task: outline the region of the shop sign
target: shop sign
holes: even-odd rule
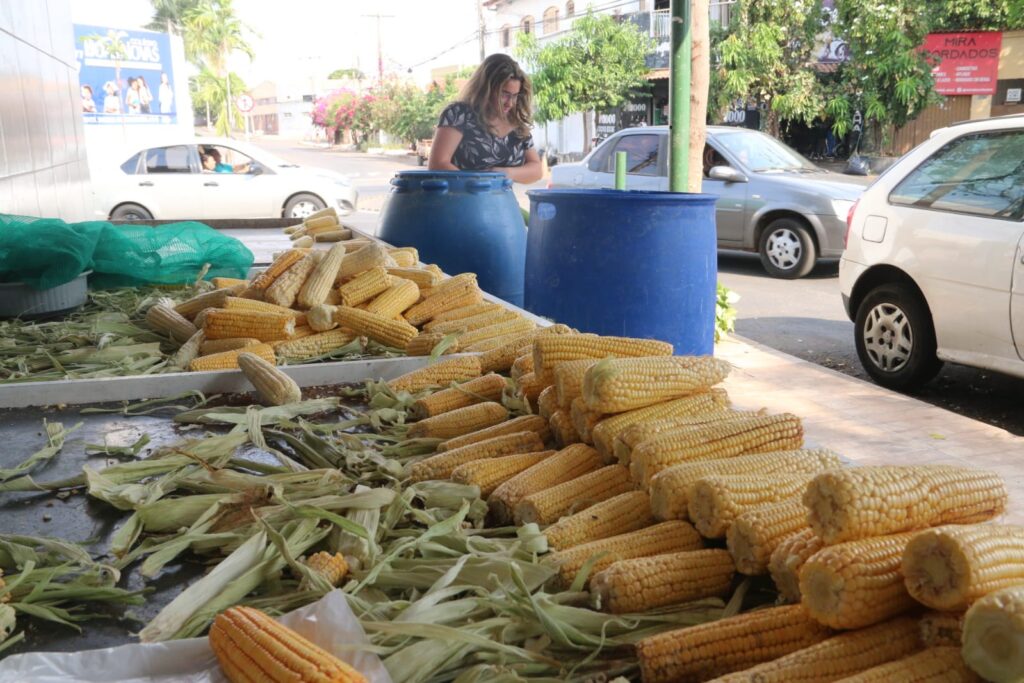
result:
[[[936,92],[943,95],[990,95],[995,94],[1002,32],[972,32],[968,33],[934,33],[928,35],[922,49],[931,55],[938,65],[932,70]]]

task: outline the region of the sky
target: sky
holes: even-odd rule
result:
[[[230,65],[251,87],[265,80],[284,81],[305,81],[311,78],[324,78],[334,69],[356,67],[372,78],[377,72],[377,20],[373,15],[380,14],[381,51],[384,57],[385,72],[403,73],[422,84],[429,78],[429,67],[475,62],[478,54],[476,39],[477,21],[476,0],[288,0],[279,3],[262,0],[234,0],[236,12],[256,33],[250,40],[257,57],[250,63],[245,56],[236,56]],[[148,0],[71,0],[73,21],[79,23],[130,29],[144,26],[152,18],[152,8]],[[423,64],[452,46],[458,46],[430,64]]]

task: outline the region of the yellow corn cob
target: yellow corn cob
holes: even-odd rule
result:
[[[406,311],[405,316],[412,325],[421,325],[432,319],[435,315],[446,311],[481,302],[482,294],[477,286],[475,274],[465,273],[444,281],[433,288],[429,295],[422,301],[416,304]]]
[[[491,401],[478,403],[453,410],[431,417],[426,418],[410,426],[407,434],[407,438],[427,438],[450,439],[483,429],[506,421],[508,417],[508,410],[499,403]]]
[[[424,269],[434,273],[443,280],[446,276],[441,268],[436,264],[423,264],[422,267]]]
[[[245,279],[222,277],[213,277],[211,280],[211,284],[217,289],[226,289],[238,286],[246,289],[249,285],[249,281]]]
[[[522,453],[538,452],[544,449],[543,443],[535,432],[520,432],[492,438],[438,454],[417,462],[410,467],[409,473],[411,482],[438,479],[449,479],[454,469],[466,463],[487,458]]]
[[[500,401],[506,386],[506,379],[494,372],[432,394],[413,403],[410,409],[411,416],[419,420],[429,418],[472,405],[487,401]]]
[[[366,678],[347,664],[258,610],[237,605],[227,609],[215,618],[209,634],[209,643],[224,673],[231,682],[258,681],[269,683],[284,683],[288,681],[315,681],[337,683],[366,683]]]
[[[559,588],[568,589],[574,581],[586,562],[598,556],[591,566],[591,576],[607,568],[617,561],[702,549],[703,545],[701,537],[689,523],[676,520],[661,523],[635,531],[579,545],[569,549],[550,553],[544,561],[558,569],[556,583]]]
[[[407,322],[385,318],[376,314],[348,307],[339,307],[334,310],[333,318],[335,323],[354,332],[359,335],[365,336],[385,346],[400,349],[404,349],[408,342],[418,334],[418,330]]]
[[[169,337],[180,344],[188,341],[199,330],[195,325],[166,304],[156,304],[148,308],[145,316],[147,324],[152,328],[157,331],[166,333]]]
[[[536,329],[524,335],[514,335],[494,346],[490,345],[503,338],[496,338],[474,345],[473,351],[483,351],[481,362],[486,371],[508,372],[512,364],[521,355],[520,348],[531,345],[538,336],[554,334],[569,334],[573,332],[568,326],[555,324],[549,327]],[[482,345],[488,348],[476,348]],[[532,347],[528,350],[532,354]]]
[[[800,605],[762,609],[711,622],[665,632],[642,639],[635,646],[644,683],[697,683],[779,658],[821,642],[830,636],[828,630],[813,620]]]
[[[740,419],[759,417],[764,413],[748,411],[737,411],[730,408],[692,415],[683,415],[635,424],[619,433],[613,445],[614,456],[620,463],[628,466],[632,459],[632,451],[640,444],[664,433],[685,431],[685,429]]]
[[[376,266],[386,267],[395,265],[393,260],[389,256],[385,247],[378,243],[372,242],[361,247],[353,252],[349,250],[342,262],[335,279],[335,285],[339,286],[346,280],[354,277],[367,270]]]
[[[806,561],[825,546],[823,542],[809,527],[783,539],[773,551],[768,564],[769,572],[782,597],[788,602],[796,603],[801,601],[801,596],[799,582],[799,573]]]
[[[226,300],[231,294],[230,289],[219,289],[202,293],[173,306],[173,310],[181,316],[191,320],[201,311],[208,308],[221,308]]]
[[[276,406],[299,402],[302,398],[301,389],[295,381],[273,364],[254,354],[245,352],[244,348],[237,358],[238,366],[246,377],[254,386],[258,394],[267,404]]]
[[[446,335],[421,332],[408,343],[405,350],[407,355],[412,356],[428,356],[432,354],[437,345],[446,339]],[[453,354],[461,351],[457,338],[453,338],[449,345],[445,348],[442,355]]]
[[[638,445],[633,451],[630,458],[630,468],[635,480],[647,487],[655,474],[675,464],[779,450],[799,449],[803,444],[803,429],[799,418],[789,413],[776,415],[724,421],[662,433]]]
[[[446,334],[456,332],[461,333],[486,327],[498,323],[519,318],[518,314],[513,311],[497,305],[497,308],[485,310],[480,313],[466,317],[461,317],[445,320],[434,319],[424,325],[424,329],[428,331]]]
[[[1024,598],[1024,585],[1018,585],[989,594],[973,604],[964,617],[962,655],[968,666],[987,680],[999,683],[1017,682],[1024,678]]]
[[[912,597],[929,607],[939,610],[965,610],[980,597],[1012,585],[1024,583],[1024,527],[1004,525],[952,525],[921,531],[908,545],[902,560],[902,570],[907,588]]]
[[[738,515],[753,508],[789,501],[799,501],[807,482],[813,477],[814,473],[793,473],[768,475],[752,474],[718,475],[701,478],[692,483],[687,494],[689,519],[704,536],[710,538],[724,538],[729,527]]]
[[[652,357],[601,360],[587,371],[584,379],[583,396],[591,410],[608,414],[619,413],[708,390],[727,376],[731,366],[727,363],[710,356],[656,356]]]
[[[782,541],[803,529],[807,529],[806,510],[799,499],[792,499],[781,503],[753,508],[739,514],[728,528],[726,535],[727,547],[733,558],[739,572],[748,575],[760,575],[768,573],[768,563],[774,550]]]
[[[418,262],[418,251],[412,247],[404,247],[387,250],[389,255],[398,267],[404,267],[408,268],[415,267]]]
[[[697,479],[717,475],[773,475],[783,473],[816,473],[842,466],[838,455],[826,449],[776,451],[721,459],[697,461],[667,468],[652,478],[649,491],[652,499],[652,511],[657,519],[684,519],[688,517],[688,489]]]
[[[1001,477],[993,472],[979,469],[942,465],[917,465],[913,466],[867,466],[821,473],[809,485],[803,501],[808,506],[810,527],[828,544],[866,537],[947,524],[964,524],[982,522],[999,515],[1005,510],[1007,498],[1006,486]]]
[[[514,519],[516,524],[536,523],[542,526],[552,524],[564,516],[574,514],[602,501],[632,490],[633,486],[626,468],[616,465],[610,465],[524,497],[514,508]]]
[[[547,441],[550,435],[547,423],[537,415],[524,415],[503,423],[462,436],[447,440],[437,446],[437,452],[443,452],[503,435],[525,431],[535,432],[542,441]]]
[[[250,337],[241,337],[239,338],[229,338],[203,341],[199,350],[199,355],[203,356],[221,352],[239,349],[261,343],[258,339]]]
[[[317,332],[307,325],[298,326],[297,324],[292,335],[286,340],[279,340],[270,343],[276,347],[287,342],[305,338],[311,336]]]
[[[324,355],[348,345],[356,339],[355,335],[347,330],[339,328],[325,332],[316,333],[297,339],[276,343],[275,352],[279,359],[301,360],[318,357]]]
[[[488,503],[491,515],[500,523],[512,523],[515,510],[520,501],[528,495],[545,490],[597,470],[601,465],[600,458],[592,448],[581,444],[576,444],[563,449],[551,457],[513,477],[495,489],[488,499]]]
[[[516,316],[517,317],[459,334],[460,345],[467,348],[477,343],[496,338],[526,333],[534,329],[537,325],[532,321]]]
[[[223,309],[212,309],[207,313],[204,328],[208,340],[245,337],[252,337],[264,342],[290,339],[295,331],[295,318],[289,314],[252,311],[234,311]]]
[[[724,596],[729,593],[735,569],[729,553],[719,549],[707,549],[680,552],[618,561],[592,576],[590,590],[599,608],[617,614],[642,612],[670,605],[679,604],[699,599]]]
[[[173,367],[183,369],[187,369],[192,360],[199,356],[201,347],[205,339],[204,331],[199,330],[183,344],[179,348],[169,360],[168,364]]]
[[[310,235],[303,235],[293,239],[293,247],[300,248],[309,249],[313,247],[315,243],[314,237]]]
[[[417,302],[419,289],[414,282],[390,276],[391,284],[388,288],[373,299],[367,306],[366,311],[385,317],[394,317],[399,315]]]
[[[557,396],[556,388],[552,385],[547,387],[539,394],[536,402],[537,412],[542,418],[547,419],[558,409]]]
[[[928,611],[920,617],[920,631],[921,641],[924,647],[949,646],[961,647],[962,643],[962,634],[964,619],[964,613],[956,612],[948,612]]]
[[[547,528],[545,532],[549,547],[560,550],[607,537],[639,529],[655,523],[650,511],[650,502],[647,493],[643,491],[631,491],[613,497],[589,507],[583,511],[561,519]]]
[[[311,251],[275,279],[264,291],[264,300],[288,308],[292,307],[305,281],[324,257],[324,252]]]
[[[533,372],[532,354],[528,353],[519,357],[514,361],[510,370],[510,377],[513,379],[517,379],[523,375]]]
[[[391,277],[382,266],[375,266],[367,269],[341,286],[338,290],[344,305],[353,307],[370,300],[387,290],[391,285]]]
[[[321,332],[327,331],[336,328],[337,324],[334,319],[334,315],[337,310],[337,306],[324,303],[314,306],[307,311],[306,316],[307,322],[314,331]]]
[[[963,660],[959,648],[948,646],[941,646],[930,648],[898,660],[876,666],[851,676],[840,679],[839,683],[889,683],[893,681],[899,681],[903,683],[981,683],[982,679],[969,669]]]
[[[453,382],[461,382],[481,376],[479,360],[476,356],[458,356],[446,359],[400,376],[388,382],[388,386],[394,391],[407,391],[411,393],[415,393],[431,387],[446,387]]]
[[[588,358],[579,360],[560,362],[551,368],[558,398],[558,404],[562,409],[569,410],[573,401],[577,398],[582,396],[584,376],[587,370],[598,361]]]
[[[206,371],[232,369],[239,369],[238,359],[239,354],[245,352],[255,354],[269,362],[275,362],[274,350],[270,344],[260,343],[239,349],[210,354],[196,358],[189,365],[189,371]]]
[[[419,287],[433,287],[441,281],[442,277],[431,271],[419,268],[387,267],[387,270],[390,275],[412,281]]]
[[[324,551],[320,551],[308,557],[305,563],[311,570],[317,572],[333,586],[340,586],[348,572],[349,568],[348,564],[341,552],[332,554]]]
[[[537,399],[542,390],[547,387],[541,384],[535,374],[531,372],[521,376],[515,381],[517,387],[516,392],[517,396],[529,402],[531,408],[535,407]]]
[[[549,423],[553,437],[560,448],[564,448],[572,444],[580,443],[581,439],[574,426],[570,414],[564,410],[558,410],[553,413],[549,419]]]
[[[557,335],[536,339],[534,345],[535,371],[544,375],[559,362],[589,358],[596,360],[608,357],[633,357],[667,355],[672,355],[672,345],[662,341],[621,337],[589,335]]]
[[[487,458],[466,463],[457,467],[452,471],[451,479],[458,483],[477,486],[480,490],[480,497],[485,498],[491,495],[496,488],[516,475],[537,464],[556,452],[549,450]]]
[[[325,302],[328,294],[332,288],[342,263],[346,256],[345,246],[335,243],[317,263],[302,285],[295,300],[295,305],[300,308],[307,309]]]
[[[574,426],[582,442],[592,445],[592,441],[591,432],[593,428],[604,417],[604,414],[591,411],[587,406],[582,397],[577,397],[572,403],[569,413]]]
[[[483,314],[507,311],[505,307],[500,304],[489,302],[483,302],[451,310],[439,314],[433,317],[429,325],[437,324],[478,317]]]
[[[616,437],[635,424],[658,421],[668,418],[686,415],[693,415],[724,410],[729,408],[729,399],[724,389],[714,388],[706,392],[702,392],[689,396],[606,417],[592,431],[594,445],[604,458],[610,461],[613,457]],[[556,379],[559,371],[555,368]]]
[[[913,607],[915,603],[906,590],[900,570],[903,553],[914,532],[856,540],[824,547],[808,559],[801,568],[799,578],[802,603],[814,618],[833,628],[845,629],[858,628],[878,623]]]
[[[343,228],[323,232],[319,232],[313,235],[315,243],[338,243],[350,239],[352,236],[352,230]]]
[[[715,683],[749,683],[754,681],[766,683],[810,683],[820,681],[833,681],[906,656],[920,650],[916,621],[909,618],[898,618],[875,626],[833,636],[799,650],[740,672],[715,679]],[[904,680],[896,678],[893,683]]]
[[[267,302],[256,300],[229,296],[224,301],[222,308],[226,310],[239,311],[248,311],[267,312],[290,315],[295,318],[295,323],[297,327],[307,324],[306,314],[296,310],[280,306]]]

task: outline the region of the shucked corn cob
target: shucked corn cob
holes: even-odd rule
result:
[[[474,317],[491,312],[507,310],[500,304],[489,302],[483,302],[471,305],[447,311],[434,316],[429,324],[440,323],[469,318]]]
[[[489,309],[475,315],[447,320],[433,320],[423,325],[426,331],[445,334],[466,332],[486,327],[498,323],[519,318],[518,314],[511,310],[500,306],[496,309]]]
[[[451,479],[456,482],[464,484],[477,486],[480,490],[480,498],[486,498],[501,484],[555,453],[549,450],[487,458],[466,463],[457,467],[452,471]]]
[[[347,279],[358,275],[364,271],[377,266],[393,266],[394,262],[387,253],[386,248],[375,242],[366,245],[352,253],[347,253],[340,266],[336,275],[335,284],[339,285]]]
[[[598,469],[601,465],[600,456],[591,448],[580,443],[563,449],[551,457],[513,477],[495,489],[488,499],[488,503],[491,515],[500,523],[508,523],[512,521],[516,507],[523,498],[536,492],[540,492]]]
[[[701,537],[689,523],[677,520],[652,525],[639,530],[594,541],[549,554],[544,560],[559,571],[557,583],[563,589],[569,588],[585,564],[593,559],[590,577],[618,561],[701,549],[703,545]]]
[[[592,505],[634,489],[627,469],[618,465],[610,465],[538,492],[532,493],[521,500],[514,509],[514,517],[516,524],[536,523],[542,526],[552,524],[565,515],[581,511]]]
[[[448,439],[460,436],[504,422],[508,417],[508,410],[499,403],[491,401],[478,403],[437,415],[417,422],[410,427],[407,433],[407,438],[431,438]]]
[[[555,440],[559,447],[564,448],[572,444],[579,443],[581,440],[573,424],[570,414],[564,410],[558,410],[553,413],[549,419],[550,428]]]
[[[925,530],[917,534],[907,546],[902,561],[902,571],[907,589],[914,598],[929,607],[939,610],[963,610],[983,596],[1009,586],[1024,583],[1024,527],[1004,525],[952,525]]]
[[[225,675],[234,683],[245,681],[264,681],[268,683],[284,683],[288,681],[316,681],[335,683],[366,683],[366,678],[347,664],[258,610],[241,605],[225,610],[215,618],[209,634],[209,643]]]
[[[376,314],[349,307],[338,307],[334,312],[333,316],[334,322],[341,326],[352,330],[358,334],[366,336],[386,346],[400,349],[404,349],[408,342],[418,334],[418,330],[406,322],[384,318]]]
[[[828,630],[813,620],[800,605],[794,605],[756,610],[720,620],[665,632],[642,639],[637,643],[636,650],[644,683],[698,683],[779,658],[821,642],[830,636]]]
[[[903,552],[914,533],[907,533],[874,537],[824,547],[806,561],[800,571],[800,589],[802,603],[814,618],[833,628],[846,629],[859,628],[877,623],[912,608],[915,603],[907,591],[900,571]]]
[[[981,683],[981,678],[967,668],[958,647],[941,646],[930,648],[894,661],[878,665],[854,675],[840,679],[837,683],[889,683],[893,681],[904,683]]]
[[[485,372],[507,372],[516,358],[526,352],[532,353],[531,345],[537,337],[547,335],[561,335],[574,333],[571,329],[561,323],[549,326],[535,329],[523,335],[512,335],[506,338],[494,338],[474,345],[471,351],[482,351],[481,362]]]
[[[390,286],[378,295],[367,305],[366,310],[386,318],[391,318],[399,315],[416,303],[419,295],[419,288],[409,280],[392,277]]]
[[[199,351],[199,355],[208,355],[214,353],[233,350],[261,343],[259,340],[251,337],[242,337],[240,338],[230,338],[214,340],[205,340],[201,345]]]
[[[318,573],[333,586],[340,586],[349,569],[348,564],[341,553],[333,554],[323,551],[314,554],[307,558],[306,565],[312,570]]]
[[[305,251],[298,249],[290,249],[276,258],[270,266],[252,280],[250,288],[261,293],[265,291],[272,283],[293,265],[302,259],[306,255]]]
[[[554,386],[550,386],[542,390],[538,397],[536,402],[537,414],[545,419],[549,419],[552,414],[558,409],[557,396],[556,390]]]
[[[436,479],[446,479],[450,477],[454,469],[463,464],[481,459],[520,453],[538,452],[544,449],[543,443],[535,432],[522,432],[497,437],[451,450],[422,460],[412,465],[409,471],[411,481],[415,482]]]
[[[672,354],[672,344],[655,340],[620,337],[588,335],[556,335],[539,337],[534,342],[534,359],[535,371],[547,381],[552,381],[549,372],[558,362],[590,358],[597,360],[608,357],[634,357],[663,355],[668,356]]]
[[[622,464],[629,466],[632,458],[632,451],[640,444],[664,433],[685,431],[686,428],[696,427],[729,421],[759,417],[763,416],[762,412],[742,411],[723,409],[698,414],[677,416],[635,424],[624,430],[616,437],[613,447],[615,458]]]
[[[527,354],[522,355],[514,361],[510,370],[510,377],[515,380],[524,375],[533,372],[533,363],[532,354],[527,353]]]
[[[818,475],[809,485],[803,499],[809,511],[809,524],[827,544],[944,524],[962,524],[986,521],[1002,513],[1006,508],[1007,494],[1005,483],[999,475],[986,470],[943,465],[916,465],[912,466],[867,466],[826,472]]]
[[[535,432],[542,441],[547,441],[549,434],[547,423],[537,415],[524,415],[503,423],[462,436],[447,440],[437,446],[437,452],[443,452],[498,436],[525,431]]]
[[[336,244],[327,251],[325,256],[320,259],[299,290],[296,300],[296,305],[303,309],[308,309],[316,305],[325,303],[328,294],[332,288],[338,272],[346,253],[344,245]]]
[[[805,562],[825,545],[810,527],[782,539],[772,552],[768,565],[769,572],[776,586],[785,600],[792,603],[800,602],[801,598],[799,583],[799,573]]]
[[[752,508],[738,515],[728,529],[726,536],[728,549],[733,558],[739,572],[749,575],[760,575],[768,572],[768,563],[775,548],[788,537],[804,529],[808,529],[806,519],[806,510],[799,499],[791,499],[784,502]]]
[[[260,343],[239,349],[210,354],[193,359],[189,365],[189,371],[207,371],[231,369],[239,369],[238,355],[243,352],[255,354],[264,360],[271,363],[275,362],[276,358],[274,349],[270,344]]]
[[[962,643],[962,633],[964,617],[964,613],[930,611],[922,615],[920,621],[920,628],[921,642],[925,647],[946,646],[950,645],[959,647]]]
[[[718,475],[697,479],[691,486],[688,493],[688,510],[690,519],[701,534],[709,538],[723,538],[737,516],[744,512],[758,507],[792,500],[799,502],[800,496],[813,474],[805,473],[763,475],[757,474]]]
[[[199,294],[173,306],[173,310],[186,319],[193,319],[202,310],[209,308],[222,308],[227,298],[232,295],[232,291],[228,289],[218,289]]]
[[[545,533],[549,546],[557,550],[561,550],[592,541],[636,530],[651,525],[654,521],[650,511],[649,496],[643,491],[631,491],[613,497],[589,507],[583,511],[564,518],[546,528]]]
[[[577,397],[572,403],[569,411],[570,417],[576,430],[579,435],[582,442],[592,445],[593,442],[591,433],[594,426],[606,415],[595,412],[589,409],[582,397]]]
[[[278,406],[300,401],[302,397],[302,392],[295,380],[266,360],[257,355],[243,351],[237,357],[238,364],[243,373],[256,389],[260,397],[270,405]]]
[[[440,313],[472,304],[479,303],[483,300],[482,295],[477,285],[475,273],[463,273],[443,281],[433,288],[429,296],[421,302],[411,307],[405,314],[406,319],[413,325],[420,325],[427,322]]]
[[[310,251],[300,260],[290,267],[282,274],[276,278],[273,282],[264,292],[264,300],[288,308],[292,307],[302,287],[306,280],[325,256],[324,252],[316,251]]]
[[[341,349],[354,341],[357,337],[347,330],[338,328],[324,332],[320,332],[299,338],[277,343],[275,347],[275,352],[278,357],[284,359],[302,360],[317,357]]]
[[[710,356],[657,356],[653,357],[602,360],[587,370],[584,380],[583,395],[588,407],[594,411],[607,414],[619,413],[708,390],[727,376],[730,368],[729,364]]]
[[[222,309],[213,309],[207,313],[204,326],[206,337],[212,340],[230,338],[249,337],[258,339],[263,342],[286,340],[293,336],[296,328],[294,317],[284,313],[278,313],[251,311],[234,311]]]
[[[506,386],[506,379],[496,373],[490,373],[432,394],[415,402],[410,409],[411,415],[417,419],[428,418],[471,405],[487,401],[500,401]]]
[[[223,304],[220,308],[241,312],[248,311],[268,312],[291,315],[295,318],[297,327],[307,323],[305,314],[293,309],[282,307],[268,302],[238,297],[229,296],[225,298]]]
[[[168,365],[180,369],[186,369],[193,359],[200,355],[200,350],[205,339],[205,335],[203,331],[199,330],[183,344],[178,349],[172,357],[168,360]]]
[[[554,379],[554,385],[556,390],[559,408],[570,410],[573,400],[582,396],[584,379],[587,370],[598,362],[594,359],[588,358],[579,360],[566,361],[555,364],[550,370]],[[530,366],[533,368],[533,359]],[[531,359],[533,355],[531,351]]]
[[[179,343],[185,343],[198,331],[197,327],[171,307],[165,304],[159,303],[149,307],[146,313],[146,321],[149,326],[158,331],[167,333],[171,338]]]
[[[338,288],[343,305],[354,307],[373,298],[387,290],[392,284],[391,277],[382,266],[374,266],[364,271]]]
[[[987,680],[999,683],[1016,683],[1024,678],[1024,596],[1024,584],[1000,590],[983,597],[971,606],[964,617],[962,655],[968,666]]]
[[[591,591],[600,608],[615,613],[640,612],[699,599],[723,596],[729,592],[735,571],[734,565],[727,551],[719,549],[704,549],[617,561],[591,578]]]
[[[481,374],[479,358],[475,356],[459,356],[443,360],[400,376],[388,382],[388,386],[394,391],[407,391],[411,393],[415,393],[431,387],[442,386],[447,386],[453,382],[465,381],[479,377]]]
[[[421,332],[406,345],[405,351],[408,356],[427,356],[432,355],[439,344],[446,341],[446,344],[441,352],[441,355],[453,354],[461,351],[457,337],[453,335],[448,336],[439,334]]]

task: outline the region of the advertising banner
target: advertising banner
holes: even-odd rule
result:
[[[78,63],[83,121],[88,124],[175,124],[177,119],[177,95],[174,91],[170,40],[167,34],[138,30],[129,30],[75,24],[74,29],[76,58]]]
[[[936,91],[943,95],[990,95],[996,92],[1002,32],[973,32],[969,33],[937,33],[928,35],[922,48],[939,63],[933,70]]]

